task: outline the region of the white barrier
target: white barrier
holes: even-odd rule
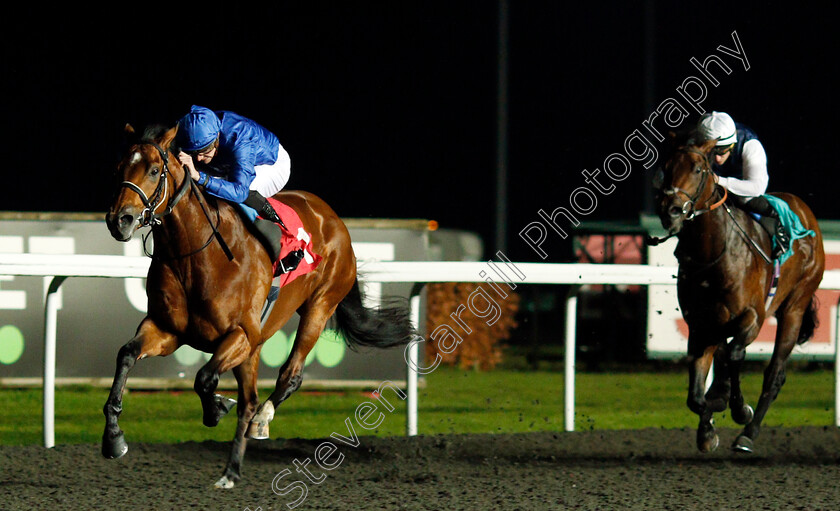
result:
[[[68,277],[142,278],[146,276],[150,260],[144,257],[87,255],[0,254],[0,275],[23,276],[54,276],[46,298],[44,376],[44,443],[46,447],[54,447],[55,337],[57,325],[57,301],[54,297],[62,282]],[[525,277],[519,284],[560,284],[573,285],[596,284],[650,285],[675,283],[676,267],[654,267],[643,265],[524,263],[512,263]],[[442,282],[484,282],[488,263],[480,262],[363,262],[359,264],[360,280],[367,282],[400,282],[419,283]],[[575,336],[576,298],[572,293],[566,303],[564,423],[567,431],[574,431]],[[417,435],[417,372],[418,348],[415,342],[411,347],[409,357],[413,363],[407,364],[407,435]],[[839,305],[835,348],[837,352],[835,359],[835,422],[840,427],[840,370],[836,361],[840,354],[840,309]],[[820,287],[824,289],[840,290],[840,269],[826,272]],[[412,318],[416,325],[419,318],[419,295],[411,296]]]

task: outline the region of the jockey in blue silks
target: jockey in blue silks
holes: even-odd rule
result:
[[[180,119],[177,142],[180,149],[179,160],[188,170],[193,180],[210,194],[238,205],[242,211],[253,223],[264,242],[268,243],[272,263],[279,258],[281,233],[279,225],[283,223],[267,199],[280,191],[289,180],[291,164],[289,156],[274,134],[256,122],[233,112],[223,111],[215,112],[206,107],[192,106],[190,112]],[[296,268],[302,254],[294,252],[285,257],[280,267],[284,273]]]
[[[712,151],[713,159],[712,164],[718,183],[729,191],[734,197],[739,206],[748,212],[756,214],[767,219],[772,223],[769,230],[775,234],[777,242],[771,257],[776,259],[783,254],[789,244],[789,235],[783,225],[776,210],[764,196],[769,180],[766,153],[756,134],[748,127],[736,122],[725,112],[711,112],[702,116],[698,123],[697,131],[704,140],[718,140]]]

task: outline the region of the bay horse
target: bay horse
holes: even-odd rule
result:
[[[148,128],[142,138],[133,142],[116,169],[122,182],[105,220],[112,236],[118,241],[127,242],[140,227],[150,225],[155,247],[147,278],[148,311],[134,337],[119,350],[114,381],[104,409],[106,422],[101,451],[106,458],[118,458],[129,449],[118,423],[127,376],[136,361],[149,357],[170,355],[183,344],[213,355],[196,374],[194,388],[202,404],[204,425],[214,427],[233,405],[232,400],[215,394],[220,374],[232,370],[238,385],[237,411],[238,422],[230,456],[217,487],[230,488],[240,479],[247,438],[268,438],[268,427],[276,407],[301,386],[303,363],[332,315],[348,345],[382,348],[408,343],[415,333],[406,306],[390,306],[377,309],[364,308],[356,272],[356,261],[347,227],[322,199],[303,191],[282,191],[274,197],[296,211],[322,260],[317,268],[283,286],[266,320],[260,317],[273,280],[272,263],[267,252],[234,205],[203,194],[179,162],[174,141],[178,126]],[[292,350],[279,373],[274,391],[258,410],[257,375],[261,346],[297,312],[301,318]],[[134,129],[127,125],[125,130],[136,140]]]
[[[703,452],[714,450],[720,444],[712,420],[713,413],[725,411],[728,403],[734,422],[745,426],[733,443],[732,450],[751,453],[762,421],[785,381],[785,364],[795,345],[803,343],[812,336],[816,325],[815,293],[822,279],[825,262],[822,234],[811,210],[800,198],[788,193],[771,194],[785,201],[807,229],[815,234],[791,241],[791,254],[782,266],[774,296],[769,299],[776,269],[765,255],[771,253],[771,237],[763,227],[740,208],[729,206],[726,189],[717,184],[711,165],[711,152],[717,141],[677,143],[672,134],[673,150],[659,176],[658,213],[662,226],[669,232],[666,238],[651,238],[648,243],[656,244],[671,236],[678,236],[676,254],[679,264],[677,287],[679,304],[689,328],[688,349],[689,375],[687,406],[699,416],[696,447]],[[778,321],[773,353],[765,370],[762,391],[755,410],[745,403],[740,386],[740,373],[747,346],[756,339],[765,319],[774,315]],[[713,382],[706,392],[706,380],[712,364],[714,368]]]

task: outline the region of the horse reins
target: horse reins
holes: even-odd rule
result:
[[[722,198],[707,208],[698,211],[694,209],[694,205],[704,190],[707,178],[712,172],[709,156],[695,148],[691,147],[684,151],[700,155],[705,164],[702,170],[703,175],[699,186],[693,195],[682,189],[675,187],[662,191],[667,196],[682,194],[688,199],[683,205],[682,210],[687,220],[691,220],[703,214],[714,210],[723,205],[725,210],[732,220],[741,238],[768,264],[773,264],[773,260],[767,256],[761,248],[746,232],[740,224],[726,202],[728,195],[727,189],[722,186],[723,194]],[[766,303],[766,309],[770,306],[779,278],[779,265],[777,261]],[[667,236],[662,238],[646,236],[645,242],[649,245],[655,246],[676,235],[678,233],[671,233]],[[701,270],[714,266],[721,260],[726,251],[726,244],[719,256],[713,261],[702,266]]]
[[[689,148],[684,151],[697,154],[702,157],[705,164],[702,169],[702,174],[701,181],[693,195],[685,190],[677,187],[672,187],[662,192],[665,196],[672,196],[680,194],[684,195],[687,200],[683,203],[682,212],[686,216],[686,220],[691,220],[701,215],[712,211],[725,204],[728,197],[728,192],[726,188],[722,186],[723,192],[721,199],[704,209],[696,210],[695,205],[704,191],[707,179],[712,173],[711,164],[707,155],[700,151],[694,148]],[[662,238],[647,236],[645,241],[649,245],[655,246],[676,235],[676,233],[672,233]]]
[[[194,190],[202,210],[212,229],[211,237],[198,249],[190,253],[173,258],[174,259],[187,257],[199,252],[208,246],[214,238],[218,240],[222,249],[229,260],[233,260],[234,256],[218,230],[220,219],[218,209],[216,213],[216,223],[213,222],[198,185],[192,179],[189,171],[185,169],[183,181],[176,192],[168,201],[163,213],[159,214],[155,212],[163,203],[167,196],[169,183],[167,177],[170,173],[168,161],[169,152],[161,148],[157,143],[150,141],[144,141],[139,143],[153,146],[159,153],[163,162],[163,169],[158,183],[150,199],[139,186],[130,181],[123,181],[120,187],[125,187],[137,193],[146,208],[139,214],[140,227],[150,226],[154,228],[162,224],[162,218],[172,213],[175,207],[186,194],[189,189]],[[145,237],[144,240],[144,251],[151,257],[145,247]]]
[[[728,197],[727,189],[723,187],[723,195],[721,199],[707,208],[699,210],[695,210],[695,204],[704,190],[707,179],[712,173],[711,164],[707,155],[700,151],[692,147],[687,149],[686,152],[697,154],[701,156],[705,164],[701,170],[702,175],[701,182],[693,195],[680,188],[675,187],[662,191],[666,196],[673,195],[682,194],[686,196],[688,200],[683,205],[682,210],[683,214],[687,215],[687,220],[691,220],[705,213],[712,211],[724,204]]]

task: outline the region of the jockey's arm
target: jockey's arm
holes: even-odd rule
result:
[[[766,192],[769,180],[767,168],[767,158],[763,147],[758,140],[749,140],[744,145],[742,155],[743,179],[739,179],[730,177],[719,177],[719,184],[727,189],[734,194],[745,197],[753,197],[762,195]]]
[[[225,178],[206,177],[202,175],[202,182],[198,184],[203,184],[208,193],[235,203],[243,203],[248,197],[251,184],[254,180],[256,175],[254,167],[255,157],[255,148],[249,142],[235,145],[233,152],[235,163],[229,175]]]

